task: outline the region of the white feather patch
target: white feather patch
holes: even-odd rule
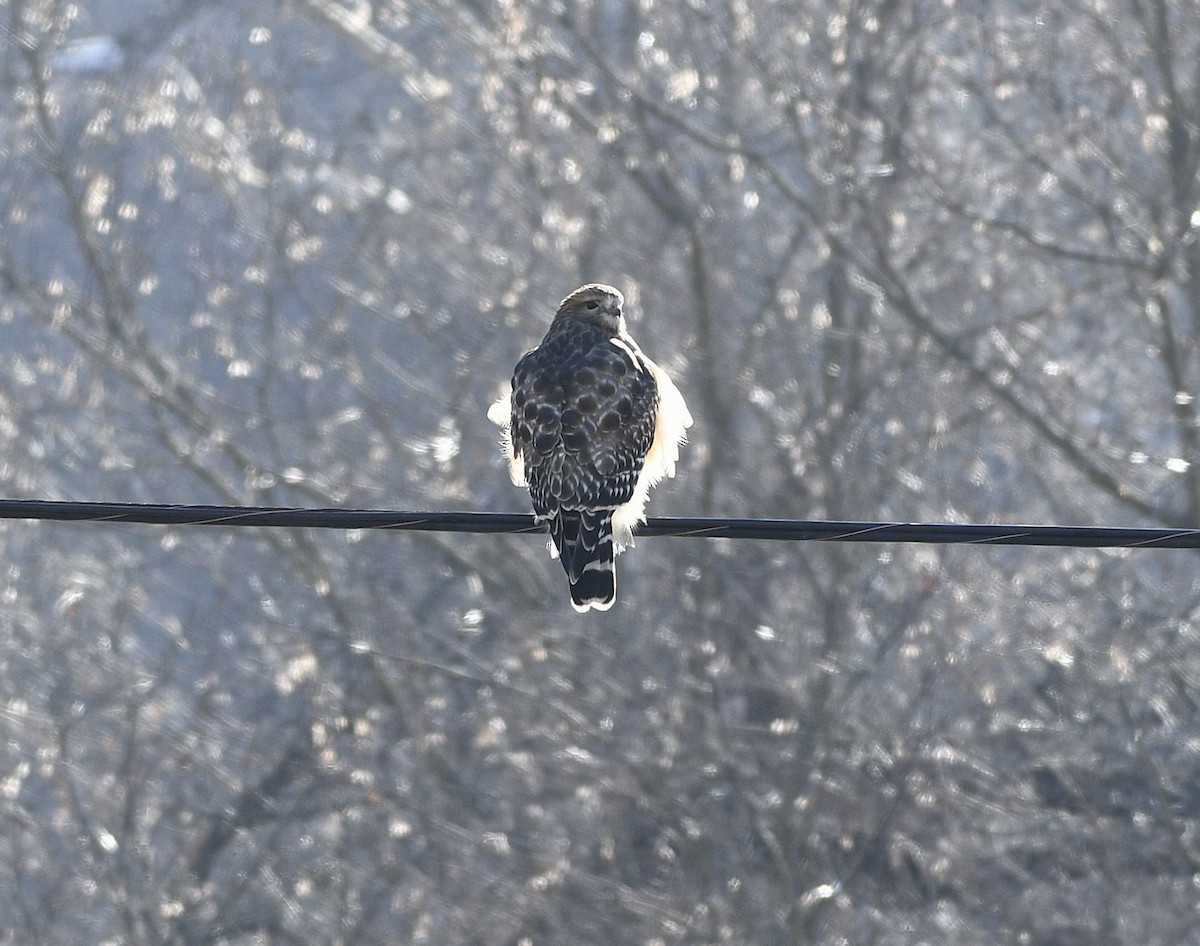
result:
[[[506,391],[488,408],[487,418],[502,429],[501,446],[504,457],[508,462],[510,479],[517,487],[528,487],[525,472],[523,459],[516,456],[511,438],[511,393]]]
[[[638,356],[653,376],[658,387],[659,401],[656,418],[654,437],[630,500],[616,509],[613,516],[614,547],[618,553],[634,545],[633,529],[645,520],[645,508],[650,489],[665,477],[674,477],[680,446],[687,441],[687,429],[692,426],[693,420],[682,395],[666,373],[635,347]]]
[[[612,608],[615,603],[616,599],[615,597],[606,602],[591,601],[579,606],[572,599],[571,604],[574,610],[580,613],[585,613],[589,610],[594,609],[600,611],[607,611]]]

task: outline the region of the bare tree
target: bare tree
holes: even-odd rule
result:
[[[11,0],[0,4],[0,332],[0,481],[13,497],[519,510],[483,412],[517,358],[540,337],[557,298],[586,278],[620,284],[645,347],[677,376],[698,421],[678,479],[654,498],[653,513],[1195,525],[1200,512],[1197,195],[1200,154],[1200,15],[1182,0],[1044,4],[927,0],[522,4],[215,0],[161,4]],[[909,548],[645,539],[632,554],[619,609],[582,620],[569,611],[539,539],[5,525],[0,648],[0,926],[21,942],[229,943],[870,941],[1180,942],[1194,925],[1199,575],[1191,553]]]

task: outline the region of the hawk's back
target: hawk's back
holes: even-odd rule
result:
[[[628,348],[601,327],[573,320],[554,325],[539,347],[522,358],[515,370],[512,394],[512,432],[514,449],[523,457],[536,515],[545,518],[560,509],[611,509],[630,500],[646,454],[653,440],[659,393],[653,375]]]

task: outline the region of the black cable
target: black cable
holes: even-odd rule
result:
[[[798,541],[877,542],[939,544],[980,544],[1090,548],[1113,547],[1144,548],[1200,548],[1200,529],[1183,529],[1018,525],[863,522],[814,520],[701,518],[651,518],[636,531],[639,536],[661,536]],[[544,532],[528,514],[473,512],[414,512],[320,508],[251,507],[204,505],[137,504],[27,500],[0,500],[0,519],[187,525],[403,530],[488,534]]]

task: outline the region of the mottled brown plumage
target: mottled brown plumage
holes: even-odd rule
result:
[[[625,329],[622,294],[610,286],[589,283],[564,298],[542,343],[517,363],[509,393],[494,404],[488,415],[507,430],[506,447],[513,481],[528,486],[536,517],[548,524],[554,551],[559,555],[571,587],[572,604],[577,610],[608,609],[615,600],[614,554],[632,541],[632,527],[641,520],[649,487],[664,475],[674,475],[674,465],[691,419],[681,396],[667,376],[643,354]]]

